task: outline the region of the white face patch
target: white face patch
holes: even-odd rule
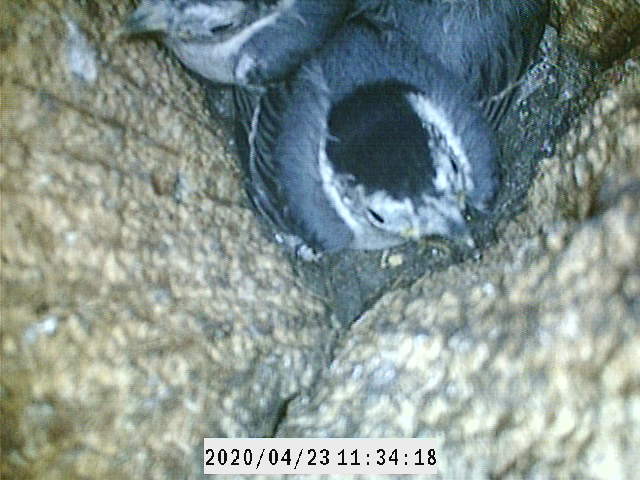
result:
[[[429,234],[438,234],[446,236],[451,236],[455,233],[452,231],[452,226],[457,225],[459,230],[466,230],[466,223],[462,213],[456,202],[450,198],[444,197],[436,198],[424,195],[423,199],[423,203],[418,210],[418,215],[420,219],[422,231]]]
[[[470,187],[470,167],[460,140],[442,110],[438,109],[427,99],[415,94],[408,94],[407,99],[423,123],[423,128],[430,131],[430,142],[428,146],[434,163],[435,175],[434,181],[435,195],[424,194],[418,199],[412,197],[399,199],[382,190],[368,193],[364,186],[356,184],[356,179],[350,175],[337,173],[326,153],[326,137],[318,152],[318,167],[325,195],[340,217],[353,232],[353,248],[370,249],[387,248],[409,240],[432,235],[470,239],[463,213],[465,204],[460,201],[466,188]],[[456,160],[455,167],[451,160]],[[415,192],[418,197],[420,192]]]
[[[329,161],[326,154],[325,143],[323,143],[318,154],[319,168],[323,189],[327,197],[343,220],[354,232],[360,229],[360,221],[355,218],[351,208],[346,205],[342,193],[341,195],[340,181]]]
[[[327,157],[324,141],[318,153],[318,164],[323,190],[328,200],[341,218],[353,233],[353,242],[349,247],[357,249],[378,249],[387,248],[402,243],[405,239],[374,226],[371,219],[367,215],[365,210],[357,207],[357,202],[355,198],[349,198],[345,193],[345,184],[350,180],[344,176],[336,174]]]
[[[456,189],[467,191],[473,190],[474,186],[471,174],[471,168],[469,160],[463,148],[461,140],[455,132],[453,126],[446,117],[445,113],[425,96],[409,92],[407,99],[420,119],[427,125],[432,125],[444,138],[448,146],[456,158],[457,174],[454,169],[450,158],[443,149],[429,146],[432,152],[436,174],[434,185],[437,190],[442,193],[448,193],[452,186]]]
[[[464,229],[464,220],[461,212],[453,200],[445,197],[435,198],[426,195],[418,209],[409,198],[398,200],[381,191],[366,196],[363,185],[351,186],[353,179],[345,175],[336,174],[327,156],[323,145],[319,152],[318,162],[323,189],[326,196],[340,217],[352,231],[354,236],[352,248],[367,249],[376,249],[392,247],[411,239],[416,239],[428,235],[439,235],[448,236],[453,234],[451,225],[461,225],[460,229]]]
[[[240,49],[256,32],[269,25],[274,23],[283,12],[293,4],[295,0],[285,0],[271,13],[259,19],[226,40],[216,43],[197,41],[180,38],[180,34],[166,36],[165,43],[186,66],[212,81],[224,83],[235,83],[235,69]],[[191,15],[200,14],[204,20],[211,21],[211,26],[222,25],[230,23],[234,17],[240,14],[245,5],[240,2],[225,2],[225,6],[197,4],[185,10]],[[231,8],[226,9],[229,3]]]
[[[410,237],[419,236],[420,226],[415,208],[413,202],[407,198],[400,201],[381,191],[377,191],[363,199],[363,207],[368,211],[376,212],[374,216],[371,212],[364,212],[370,214],[374,218],[369,218],[370,223],[374,226],[405,238]]]
[[[188,7],[184,9],[183,14],[187,17],[192,17],[201,20],[203,24],[212,26],[230,23],[242,13],[246,7],[243,2],[237,1],[226,1],[223,6],[216,4],[209,5],[200,3]]]

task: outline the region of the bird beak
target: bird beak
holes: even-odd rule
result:
[[[408,228],[402,232],[401,231],[401,236],[408,239],[418,240],[422,237],[421,232],[421,230],[418,225],[417,227],[412,227]]]
[[[467,246],[472,249],[476,248],[475,242],[470,232],[466,223],[456,223],[451,224],[451,235],[454,241],[459,244],[463,244]]]
[[[168,20],[171,16],[171,9],[167,1],[154,2],[143,0],[139,7],[129,15],[129,16],[117,30],[117,36],[128,35],[134,35],[157,32],[158,33],[166,32],[169,26]]]
[[[453,222],[452,229],[459,242],[463,243],[472,249],[476,248],[475,242],[472,236],[464,219],[462,219],[461,223]],[[458,194],[457,201],[460,212],[464,212],[466,205],[466,191],[464,190]]]

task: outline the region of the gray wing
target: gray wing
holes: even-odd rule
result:
[[[328,136],[327,120],[332,106],[361,86],[394,80],[427,92],[451,120],[456,135],[461,140],[468,155],[475,188],[467,194],[473,206],[484,206],[494,195],[497,179],[496,158],[497,152],[491,131],[482,115],[472,106],[470,97],[455,75],[442,67],[437,59],[422,54],[419,49],[403,40],[387,43],[377,33],[355,22],[347,22],[318,55],[304,65],[291,80],[272,86],[261,94],[237,87],[238,131],[237,140],[249,198],[257,213],[276,231],[296,238],[314,250],[337,250],[347,247],[353,241],[353,233],[340,217],[327,197],[322,182],[319,163],[320,152],[324,149]]]
[[[496,1],[486,23],[481,30],[484,35],[476,48],[477,62],[470,61],[467,70],[470,80],[475,87],[476,97],[488,120],[495,126],[499,123],[512,100],[523,77],[528,70],[535,56],[547,22],[549,13],[549,6],[547,1],[534,0],[508,1]],[[486,47],[486,53],[480,50]]]
[[[355,11],[379,29],[388,31],[388,36],[400,35],[413,42],[427,55],[435,57],[468,85],[472,96],[492,125],[497,126],[522,77],[529,67],[535,54],[549,15],[549,0],[355,0]]]
[[[280,82],[263,91],[250,90],[239,87],[234,87],[234,101],[236,108],[236,142],[242,170],[245,176],[245,189],[253,207],[261,218],[266,221],[271,228],[279,232],[292,234],[286,199],[283,193],[279,176],[279,170],[274,151],[288,97],[286,83]]]
[[[245,187],[252,205],[256,212],[281,238],[284,243],[297,250],[307,247],[315,251],[339,250],[348,246],[352,239],[352,234],[327,200],[321,184],[318,163],[320,148],[326,137],[327,93],[323,89],[316,75],[322,75],[305,65],[294,79],[274,85],[261,94],[240,88],[235,89],[235,101],[238,115],[236,140],[242,168],[245,175]]]
[[[276,20],[257,31],[242,47],[239,65],[246,65],[246,71],[237,72],[246,83],[262,85],[271,81],[282,79],[305,61],[326,42],[333,32],[341,25],[352,0],[294,0],[290,2],[281,0],[282,4],[292,3],[289,7],[283,8]]]

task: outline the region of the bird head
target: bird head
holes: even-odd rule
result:
[[[383,248],[427,236],[442,236],[473,247],[474,243],[465,220],[468,196],[475,188],[470,163],[461,141],[443,110],[425,94],[412,87],[398,83],[390,82],[361,87],[338,103],[331,110],[328,123],[329,133],[324,150],[320,155],[320,172],[326,194],[343,220],[353,231],[355,248]]]

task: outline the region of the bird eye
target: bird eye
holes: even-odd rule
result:
[[[223,24],[212,27],[209,29],[210,33],[214,35],[222,33],[227,30],[233,26],[233,23],[229,23],[227,24]]]
[[[379,223],[384,223],[384,218],[375,211],[371,209],[368,209],[368,212],[373,220],[374,220]]]

